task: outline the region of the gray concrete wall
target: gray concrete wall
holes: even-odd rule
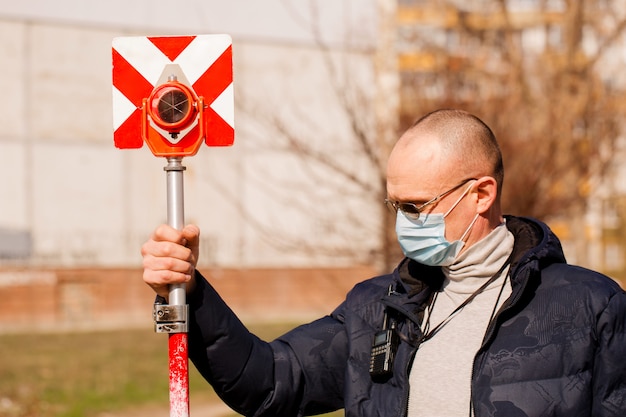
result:
[[[0,117],[0,248],[14,248],[0,263],[16,265],[67,267],[88,266],[136,266],[140,264],[139,247],[154,227],[166,219],[164,159],[153,157],[147,147],[139,150],[117,150],[112,143],[111,40],[117,36],[149,34],[131,33],[127,29],[101,26],[92,27],[55,21],[0,17],[0,90],[3,96]],[[280,43],[234,40],[236,141],[232,148],[202,148],[196,157],[185,159],[185,209],[187,221],[198,223],[203,231],[202,264],[228,266],[294,266],[347,264],[362,260],[376,243],[376,208],[337,193],[332,174],[302,163],[301,159],[285,152],[268,122],[277,115],[301,135],[310,135],[323,151],[342,158],[346,167],[361,172],[365,180],[376,181],[351,143],[352,132],[333,89],[325,53],[315,47]],[[371,84],[371,68],[369,55],[336,50],[330,58],[340,76]],[[356,240],[362,247],[355,256],[332,256],[270,241],[272,235],[304,238],[311,247],[350,247]],[[370,216],[361,231],[351,225],[355,214],[345,210],[347,202],[359,208],[359,215]],[[311,208],[326,210],[325,220],[312,220]],[[367,117],[368,107],[363,105],[363,115]]]

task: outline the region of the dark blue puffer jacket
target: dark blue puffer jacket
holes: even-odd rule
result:
[[[331,315],[299,327],[268,344],[249,333],[206,281],[199,275],[196,291],[189,296],[190,309],[189,355],[194,364],[225,402],[245,416],[300,416],[317,414],[343,408],[348,417],[405,417],[408,399],[408,374],[415,355],[421,317],[432,292],[440,288],[443,278],[440,268],[425,266],[405,259],[392,274],[376,277],[357,285]],[[596,272],[566,264],[559,241],[543,223],[527,218],[507,217],[507,226],[515,236],[514,257],[510,268],[512,293],[488,329],[481,348],[475,356],[472,380],[472,400],[475,417],[561,417],[626,417],[626,294],[615,282]],[[398,331],[401,335],[392,376],[382,381],[373,381],[369,374],[370,351],[374,335],[381,328],[385,308],[398,319]],[[395,291],[387,295],[390,283]]]

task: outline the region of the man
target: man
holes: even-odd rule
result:
[[[187,282],[190,308],[189,356],[199,371],[229,405],[241,414],[259,416],[303,416],[344,408],[347,417],[381,416],[469,416],[528,417],[551,416],[626,416],[626,294],[615,282],[598,273],[566,264],[559,241],[546,225],[536,220],[501,215],[500,201],[503,173],[501,154],[493,133],[480,119],[461,110],[438,110],[423,117],[400,138],[389,157],[387,175],[388,206],[397,211],[397,237],[406,256],[393,273],[359,283],[331,315],[297,328],[268,344],[248,332],[196,269],[199,229],[192,225],[180,231],[161,225],[143,247],[144,281],[165,298],[168,284]]]

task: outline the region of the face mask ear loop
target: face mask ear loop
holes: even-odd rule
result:
[[[478,212],[464,233],[459,240],[465,242],[465,239],[469,233],[471,229],[477,220],[479,216]]]
[[[467,194],[473,185],[474,184],[470,184],[470,185],[465,191],[457,200],[452,206],[443,216],[444,218],[448,216],[449,214],[460,202]]]

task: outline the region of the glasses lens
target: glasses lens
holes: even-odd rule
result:
[[[412,203],[402,203],[400,204],[399,205],[399,209],[409,218],[415,220],[419,218],[420,213],[416,205]]]

